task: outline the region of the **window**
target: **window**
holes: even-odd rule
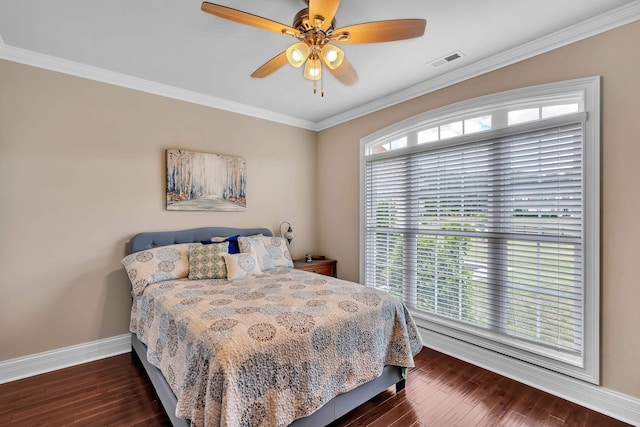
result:
[[[589,381],[598,383],[598,322],[599,204],[598,79],[585,79],[502,93],[429,112],[362,139],[362,282],[404,299],[420,326]],[[388,141],[404,140],[404,145],[392,148]]]

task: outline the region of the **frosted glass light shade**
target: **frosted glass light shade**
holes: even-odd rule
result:
[[[304,71],[304,77],[310,80],[320,80],[322,72],[320,60],[316,58],[312,59],[308,59]]]
[[[339,67],[342,63],[344,59],[344,52],[339,48],[331,44],[327,44],[322,47],[320,54],[323,61],[330,69],[335,69]]]
[[[310,52],[309,46],[305,42],[300,42],[292,45],[286,49],[286,56],[289,63],[294,67],[298,68],[304,64],[308,57]]]

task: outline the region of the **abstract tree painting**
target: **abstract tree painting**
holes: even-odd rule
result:
[[[246,209],[246,163],[244,158],[188,151],[173,148],[167,150],[167,210],[174,210],[241,211]]]

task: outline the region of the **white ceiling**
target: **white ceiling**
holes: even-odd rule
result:
[[[423,18],[427,20],[426,35],[417,39],[384,43],[341,46],[359,75],[359,82],[350,86],[343,86],[328,74],[324,80],[325,97],[314,95],[311,82],[303,78],[301,70],[286,66],[264,79],[252,79],[249,74],[291,44],[295,39],[225,20],[202,12],[200,0],[109,0],[0,0],[0,57],[93,78],[308,128],[319,129],[430,91],[632,21],[640,19],[640,0],[538,0],[534,1],[494,0],[388,0],[343,0],[336,14],[337,27],[370,21],[405,18]],[[303,0],[211,0],[217,3],[290,25],[296,12],[305,6]],[[435,68],[428,63],[456,51],[463,52],[463,59]]]

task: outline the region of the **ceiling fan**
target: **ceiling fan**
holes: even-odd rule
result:
[[[255,78],[266,77],[288,63],[294,67],[298,68],[305,64],[303,76],[314,82],[314,93],[316,93],[316,81],[320,80],[322,86],[323,64],[336,79],[346,85],[354,84],[358,79],[356,72],[346,58],[343,51],[334,44],[374,43],[409,39],[423,36],[427,21],[423,19],[399,19],[362,23],[336,29],[335,15],[341,0],[305,0],[308,6],[295,15],[292,26],[287,25],[235,9],[207,2],[202,3],[201,10],[222,18],[296,38],[298,41],[285,50],[268,61],[250,75]]]

